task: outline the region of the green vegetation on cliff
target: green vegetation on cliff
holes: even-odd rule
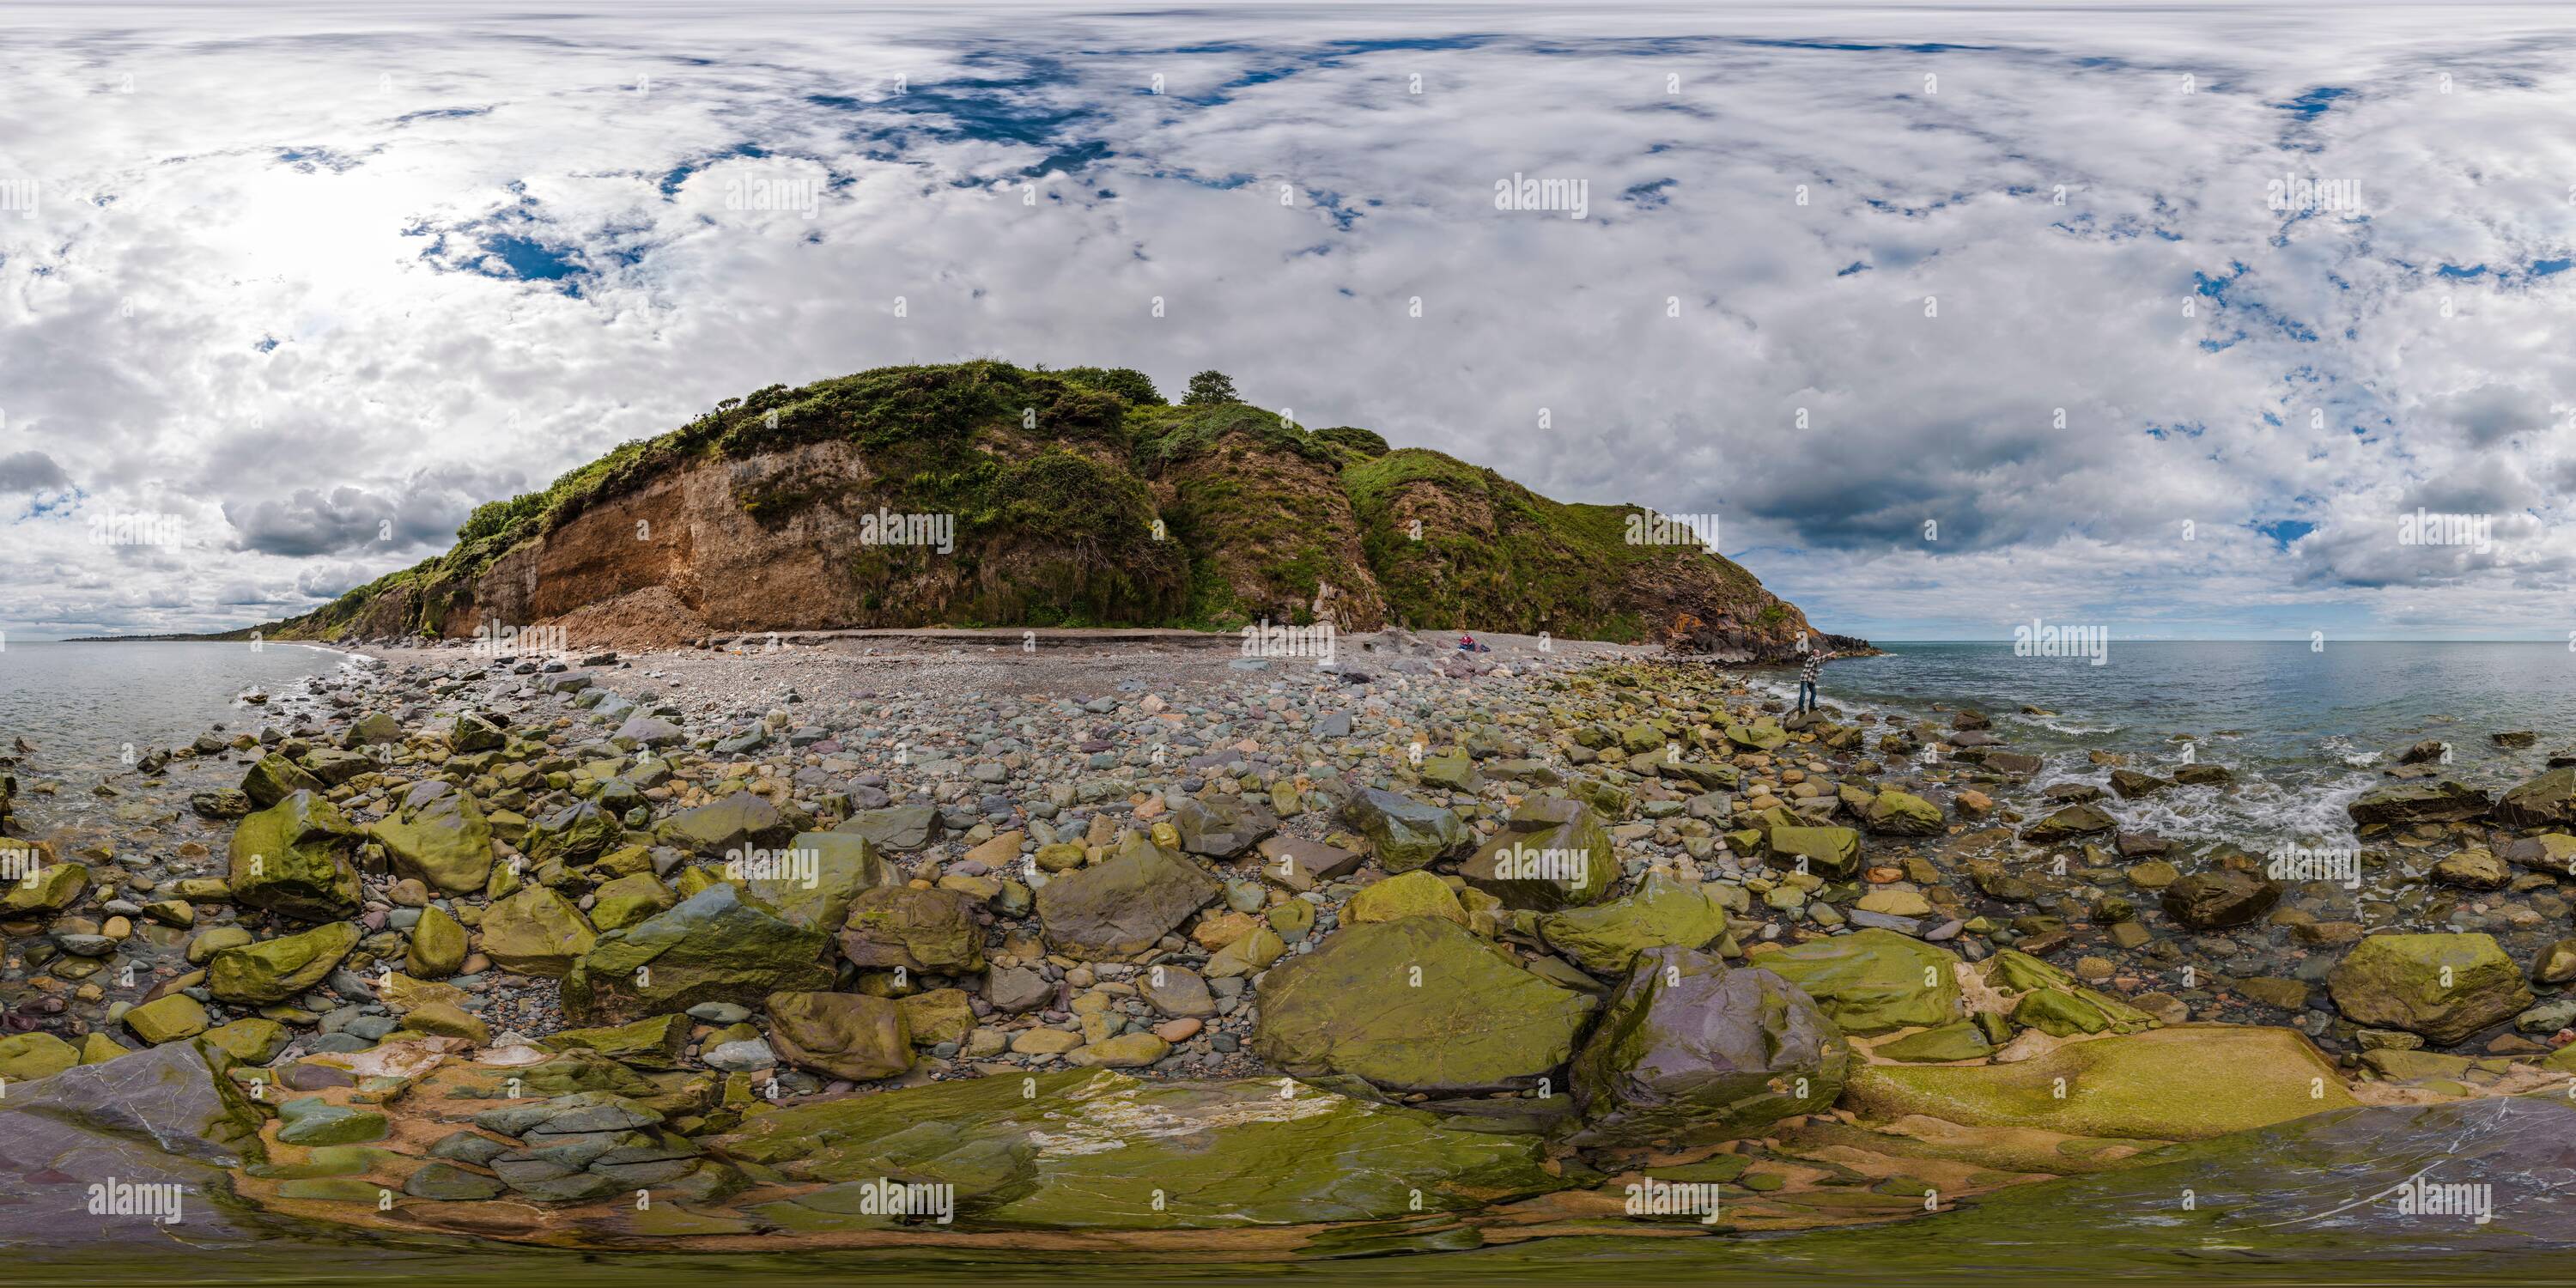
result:
[[[477,507],[447,553],[359,588],[270,632],[295,638],[470,633],[472,622],[544,601],[568,612],[599,576],[600,542],[564,530],[597,511],[627,518],[620,506],[693,471],[718,468],[750,563],[831,569],[808,600],[833,606],[827,625],[1176,625],[1227,630],[1260,619],[1309,623],[1320,608],[1346,628],[1507,629],[1629,641],[1656,638],[1682,619],[1717,627],[1755,653],[1781,652],[1805,621],[1737,565],[1695,547],[1630,543],[1631,507],[1556,503],[1491,472],[1425,449],[1393,449],[1376,433],[1349,425],[1315,432],[1237,400],[1222,374],[1201,372],[1184,404],[1165,404],[1150,378],[1130,369],[1035,370],[978,360],[950,365],[893,367],[730,399],[663,436],[626,442],[541,490]],[[938,552],[857,540],[858,522],[881,512],[954,516],[955,548]],[[620,595],[656,578],[694,608],[686,574],[660,567],[607,580]],[[571,583],[572,604],[525,590],[576,563],[589,580]],[[814,621],[735,621],[743,612],[707,612],[710,630],[815,625]],[[484,582],[506,558],[512,587]],[[703,535],[686,558],[707,558]]]

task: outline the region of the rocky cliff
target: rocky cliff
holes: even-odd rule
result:
[[[1637,507],[1563,504],[1436,451],[1394,448],[1362,428],[1307,429],[1240,402],[1167,405],[1146,376],[1130,370],[1034,371],[986,361],[882,369],[793,389],[771,385],[652,440],[631,441],[537,492],[478,508],[448,553],[349,592],[320,610],[264,628],[271,638],[384,639],[560,625],[573,640],[667,645],[728,632],[868,627],[1154,625],[1230,629],[1259,620],[1303,624],[1328,616],[1343,630],[1472,628],[1644,643],[1685,630],[1704,646],[1772,660],[1791,654],[1807,620],[1738,565],[1693,545],[1631,543]]]

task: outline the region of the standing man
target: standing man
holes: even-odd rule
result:
[[[1828,656],[1821,651],[1810,649],[1801,667],[1797,711],[1801,714],[1818,710],[1817,685],[1821,662]]]

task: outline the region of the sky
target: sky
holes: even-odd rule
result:
[[[2576,13],[2566,6],[1202,5],[1196,6],[392,5],[11,5],[0,50],[0,632],[12,638],[229,629],[292,614],[446,548],[467,513],[751,390],[893,364],[974,359],[1141,368],[1174,396],[1197,369],[1224,369],[1250,402],[1487,464],[1551,497],[1714,516],[1721,548],[1829,630],[1884,639],[2003,638],[2028,621],[2099,624],[2124,638],[2576,638],[2576,543],[2567,525],[2576,454]]]

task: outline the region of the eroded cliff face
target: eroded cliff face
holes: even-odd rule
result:
[[[1077,377],[974,362],[953,367],[887,369],[795,390],[769,389],[653,441],[629,444],[548,490],[479,511],[455,551],[268,629],[281,636],[376,640],[560,627],[574,642],[664,646],[740,632],[919,626],[1160,625],[1229,629],[1260,620],[1300,624],[1328,617],[1340,628],[1494,629],[1640,642],[1683,636],[1710,650],[1769,660],[1793,655],[1802,636],[1833,642],[1736,564],[1698,548],[1635,541],[1632,507],[1561,504],[1439,452],[1389,449],[1363,430],[1305,431],[1255,407],[1137,403],[1151,385],[1130,371],[1103,390]]]

